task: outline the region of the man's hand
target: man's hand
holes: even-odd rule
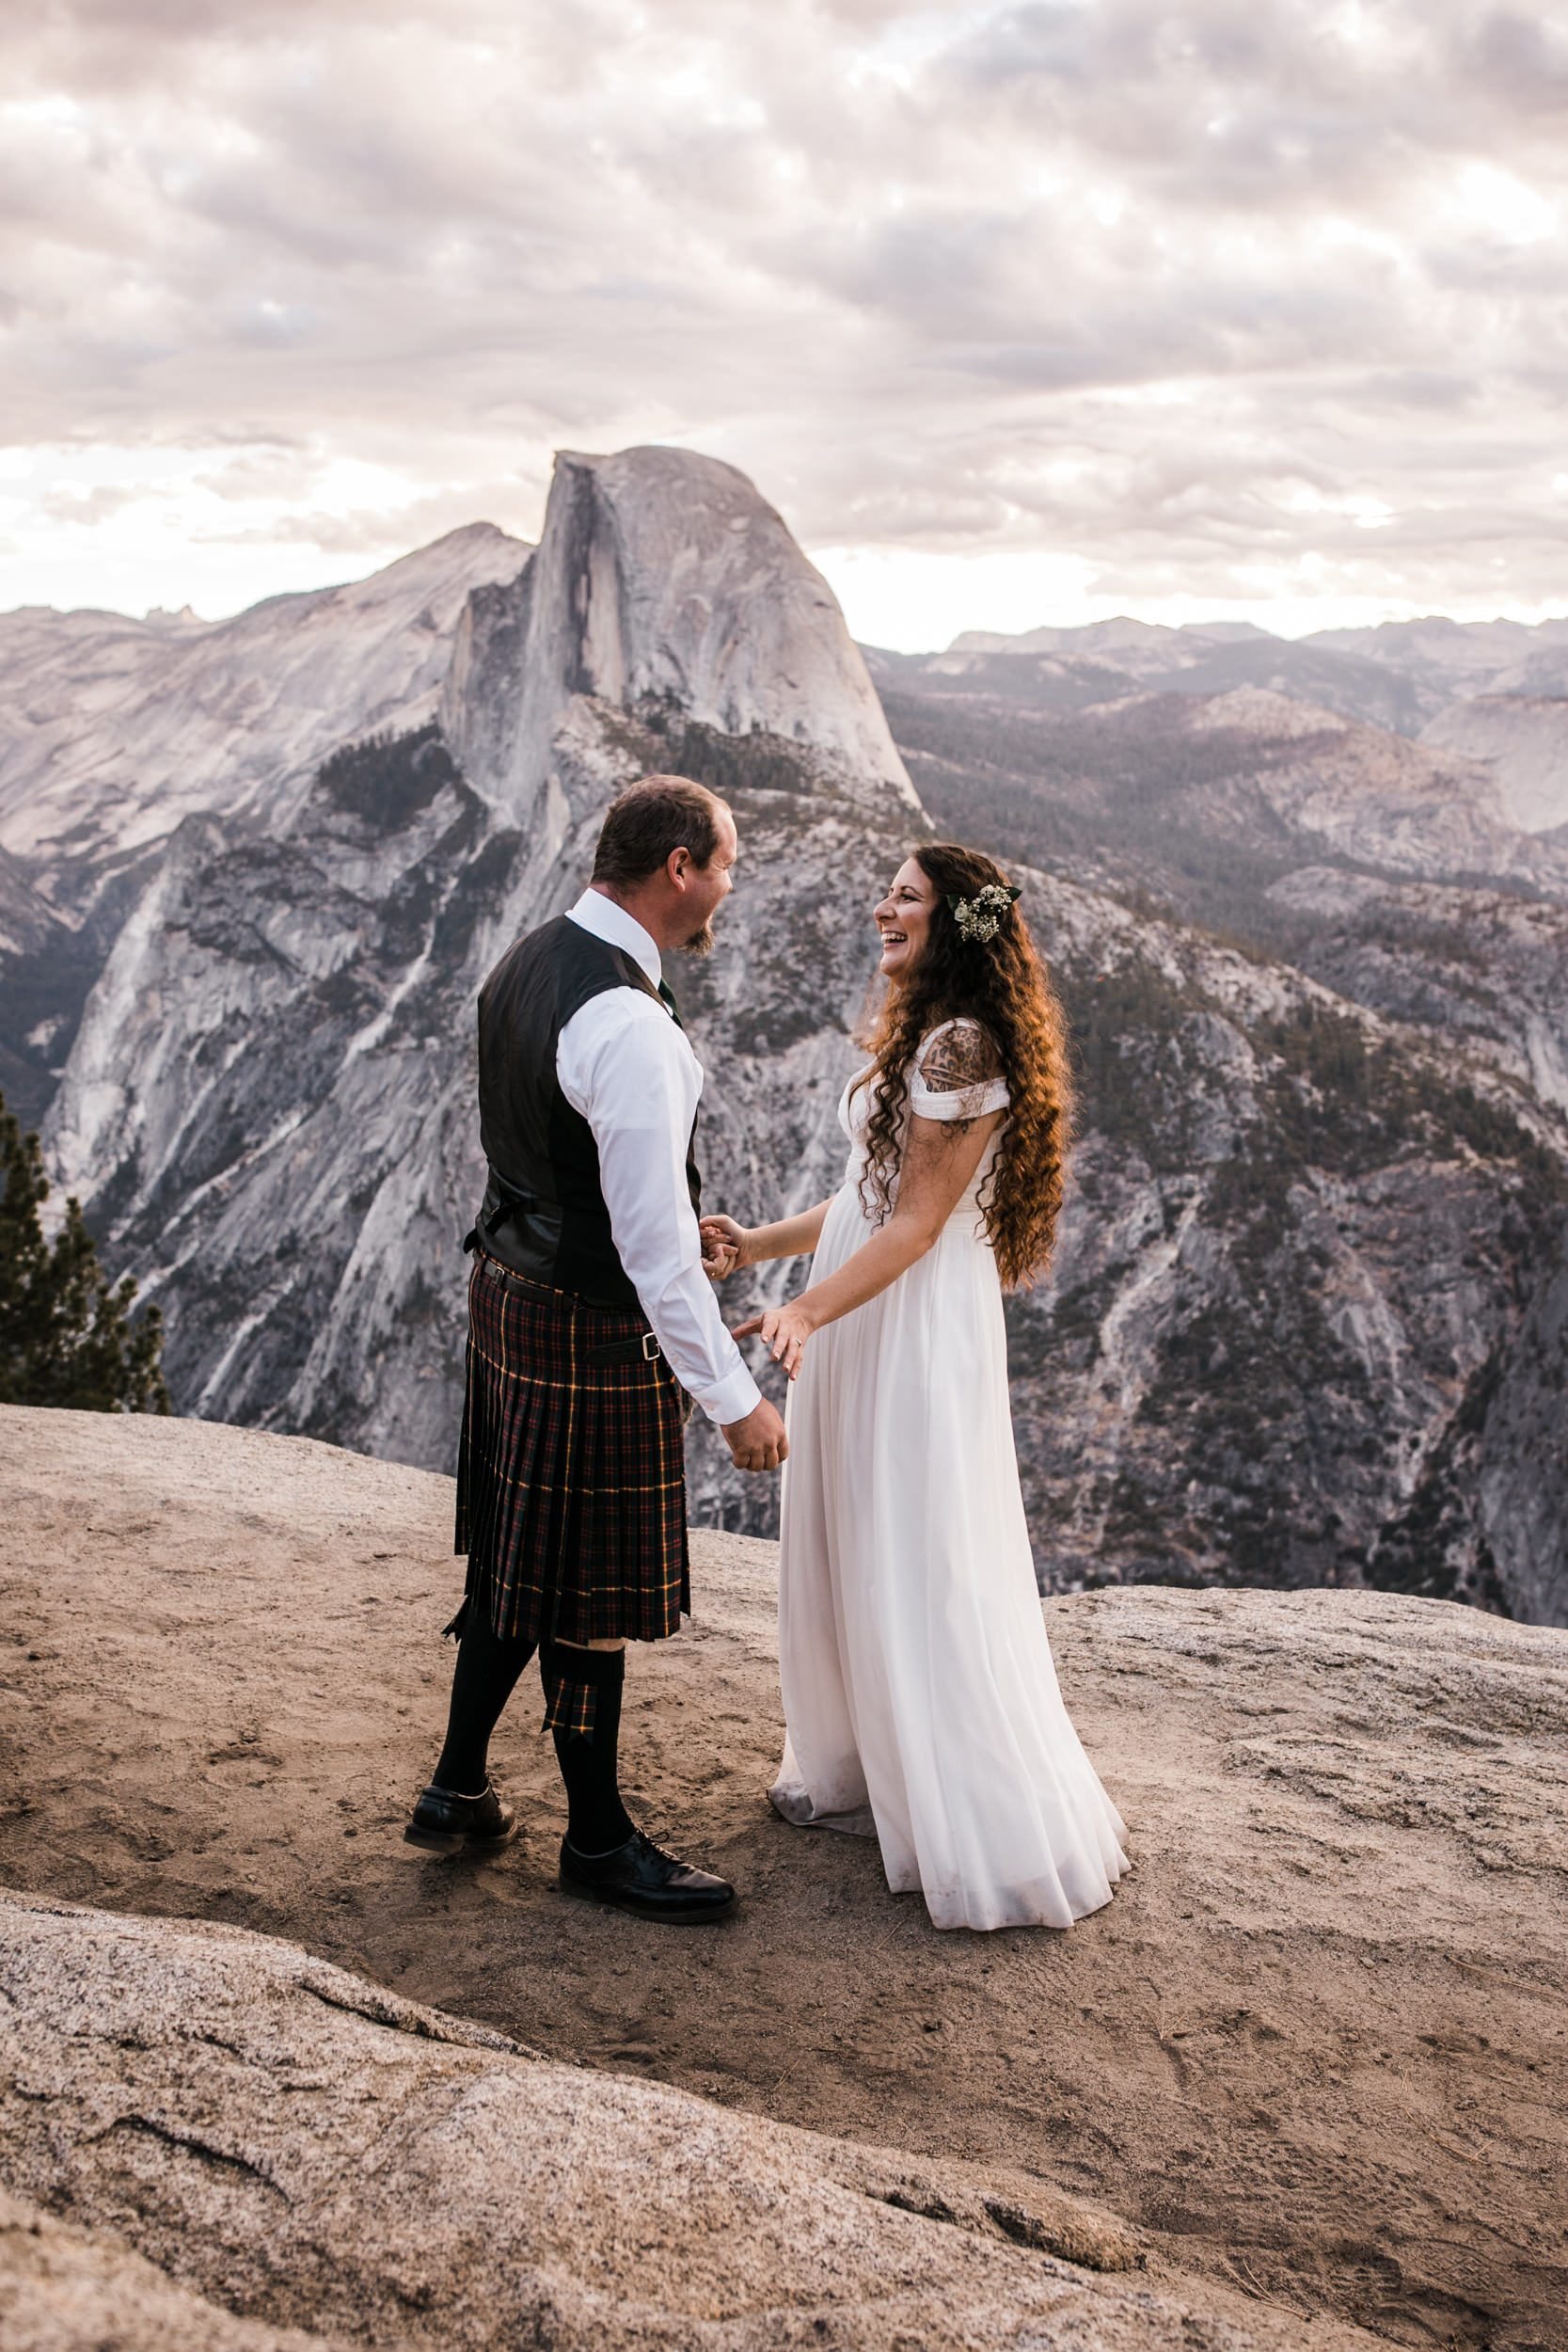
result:
[[[722,1434],[730,1446],[735,1466],[746,1471],[766,1472],[780,1468],[787,1456],[788,1448],[783,1419],[771,1404],[764,1398],[742,1421],[722,1426]]]

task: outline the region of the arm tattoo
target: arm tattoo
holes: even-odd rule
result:
[[[992,1040],[976,1024],[966,1022],[937,1034],[918,1064],[927,1087],[933,1092],[956,1092],[983,1084],[997,1074],[1001,1064]]]

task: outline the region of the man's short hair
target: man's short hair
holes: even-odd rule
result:
[[[727,805],[705,787],[680,776],[655,772],[628,787],[610,803],[596,848],[591,881],[619,886],[636,885],[662,867],[673,851],[685,847],[698,868],[706,868],[719,843],[718,813]]]

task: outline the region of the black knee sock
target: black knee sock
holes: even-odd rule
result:
[[[496,1635],[485,1608],[469,1604],[458,1647],[446,1740],[433,1778],[436,1786],[466,1795],[479,1795],[487,1786],[487,1754],[489,1739],[517,1680],[533,1653],[534,1645],[529,1641],[501,1639]]]
[[[575,1851],[586,1855],[599,1855],[624,1844],[635,1828],[621,1800],[618,1784],[618,1739],[625,1670],[625,1651],[582,1651],[550,1645],[541,1670],[563,1679],[591,1681],[595,1688],[592,1733],[588,1737],[558,1726],[553,1734],[558,1762],[569,1803],[568,1839]]]

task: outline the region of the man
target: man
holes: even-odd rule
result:
[[[569,1814],[560,1859],[561,1886],[658,1918],[689,1922],[720,1915],[735,1899],[725,1881],[663,1853],[631,1821],[619,1796],[617,1746],[626,1641],[673,1636],[689,1601],[682,1432],[685,1391],[722,1429],[737,1467],[759,1474],[778,1468],[787,1452],[782,1418],[761,1395],[726,1328],[702,1263],[694,1134],[703,1076],[661,974],[663,951],[708,952],[714,914],[730,889],[738,839],[727,804],[688,779],[653,774],[623,793],[607,812],[589,888],[571,910],[515,943],[490,975],[479,998],[479,1095],[488,1184],[474,1233],[467,1393],[459,1459],[457,1547],[469,1560],[446,1746],[404,1835],[435,1851],[494,1850],[515,1835],[516,1820],[487,1780],[487,1740],[536,1646]]]

